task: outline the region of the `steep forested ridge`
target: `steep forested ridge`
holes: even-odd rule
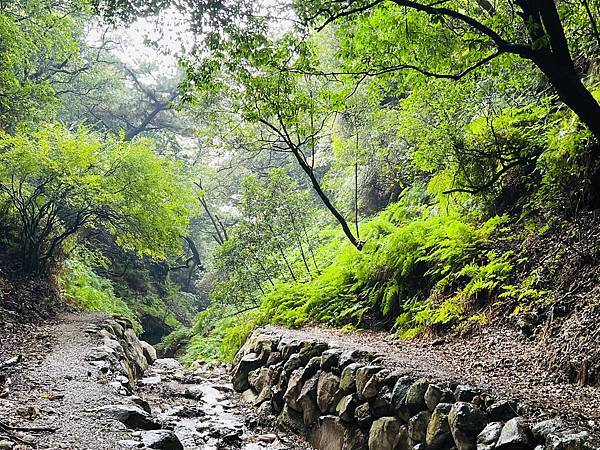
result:
[[[398,339],[425,342],[507,332],[524,334],[539,351],[532,356],[564,383],[600,385],[599,219],[600,195],[600,2],[596,0],[450,0],[435,2],[416,0],[310,0],[287,2],[224,1],[18,0],[0,3],[0,324],[51,316],[61,305],[125,316],[143,338],[186,363],[215,359],[230,362],[252,329],[269,323],[293,327],[321,323],[353,332],[362,328],[388,332]]]

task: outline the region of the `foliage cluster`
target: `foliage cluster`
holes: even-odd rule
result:
[[[73,257],[68,259],[65,263],[62,274],[58,278],[58,283],[63,292],[63,297],[73,305],[84,310],[93,311],[97,311],[128,318],[132,321],[136,332],[141,332],[142,328],[132,308],[121,298],[116,295],[114,291],[114,287],[110,280],[102,277],[95,273],[90,264],[89,258]]]

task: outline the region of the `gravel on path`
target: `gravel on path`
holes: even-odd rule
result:
[[[91,325],[100,323],[107,317],[101,314],[68,313],[60,317],[57,321],[21,331],[30,333],[5,335],[1,354],[20,352],[24,360],[7,375],[10,379],[7,395],[0,399],[0,419],[11,426],[28,428],[43,427],[57,429],[53,432],[15,432],[12,437],[35,445],[39,448],[105,450],[119,448],[116,444],[119,440],[126,439],[129,432],[123,425],[99,414],[96,409],[102,406],[122,401],[103,376],[86,358],[97,343],[95,338],[85,332]]]

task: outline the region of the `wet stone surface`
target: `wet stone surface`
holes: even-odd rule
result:
[[[149,355],[142,351],[145,344],[127,332],[127,324],[112,323],[112,327],[106,327],[107,317],[99,314],[70,313],[56,321],[36,327],[36,334],[18,337],[4,333],[0,338],[2,360],[19,355],[19,363],[0,369],[0,449],[22,450],[31,449],[111,450],[118,449],[245,449],[249,450],[272,449],[310,449],[299,437],[276,431],[274,418],[261,416],[234,391],[224,365],[199,365],[187,371],[174,359],[159,359],[145,369]],[[131,377],[132,372],[142,372],[141,379],[136,382]]]

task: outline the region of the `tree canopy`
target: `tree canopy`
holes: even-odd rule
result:
[[[91,230],[102,228],[115,235],[117,244],[126,249],[157,258],[164,258],[178,251],[181,236],[185,234],[190,215],[195,203],[190,184],[180,172],[181,166],[156,156],[148,145],[142,142],[132,144],[117,140],[100,141],[92,132],[82,128],[75,132],[68,131],[58,124],[48,124],[36,132],[11,135],[4,133],[0,136],[0,189],[6,214],[15,223],[23,269],[29,272],[46,270],[66,240],[85,228]]]

